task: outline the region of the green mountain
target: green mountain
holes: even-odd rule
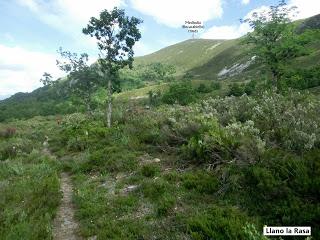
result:
[[[164,48],[156,52],[136,59],[136,64],[144,64],[154,62],[160,62],[174,65],[176,66],[178,75],[182,75],[188,72],[196,79],[207,80],[211,80],[231,78],[242,79],[257,77],[263,70],[260,64],[257,64],[254,60],[254,56],[250,54],[248,46],[241,44],[241,39],[229,40],[190,39]],[[305,57],[298,58],[294,64],[301,67],[310,67],[319,65],[320,61],[320,40],[315,39],[312,45],[313,49],[312,54]],[[320,29],[320,14],[307,19],[294,22],[297,26],[297,32],[301,33],[306,30],[311,29]]]
[[[178,73],[184,73],[189,70],[196,67],[206,63],[207,62],[219,53],[225,48],[225,40],[196,39],[190,39],[164,48],[158,51],[148,55],[142,57],[138,57],[135,62],[137,64],[146,64],[154,62],[158,62],[170,64],[176,66]]]
[[[250,52],[248,46],[241,44],[241,39],[227,40],[191,39],[164,48],[156,52],[135,59],[135,66],[144,65],[156,62],[174,65],[177,71],[177,78],[182,78],[186,73],[194,80],[200,80],[243,81],[253,79],[258,79],[264,71],[263,66],[255,61],[255,57]],[[0,101],[0,121],[12,118],[26,118],[38,115],[61,114],[72,112],[76,110],[69,100],[70,96],[65,90],[66,81],[61,81],[55,88],[42,87],[30,93],[18,93],[5,100]],[[320,64],[320,39],[315,39],[312,44],[313,51],[310,55],[298,58],[293,64],[300,68],[306,68],[318,65]],[[320,29],[320,14],[310,18],[295,22],[298,32],[302,32],[309,29]]]

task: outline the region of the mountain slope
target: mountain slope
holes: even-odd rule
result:
[[[136,58],[135,63],[136,65],[143,64],[147,64],[153,62],[160,62],[175,65],[177,69],[178,73],[183,73],[193,68],[201,65],[207,62],[213,57],[222,51],[227,46],[223,43],[227,42],[224,40],[196,39],[191,39],[167,47],[160,50],[151,54],[141,57]]]
[[[192,39],[191,39],[164,48],[156,52],[136,59],[136,66],[140,64],[145,64],[153,62],[160,62],[175,65],[177,69],[177,74],[181,76],[187,72],[193,75],[194,79],[206,79],[208,80],[222,78],[229,78],[244,79],[259,76],[261,72],[261,65],[255,63],[252,58],[255,57],[250,54],[249,47],[241,44],[240,39],[228,40],[193,39]],[[320,63],[320,40],[316,40],[312,43],[313,51],[309,56],[298,58],[294,64],[303,67],[309,67],[314,66]],[[312,29],[320,29],[320,14],[312,17],[294,22],[297,27],[297,32],[301,33],[306,30]]]
[[[177,77],[182,77],[187,73],[195,80],[226,80],[230,81],[237,80],[260,79],[264,67],[254,61],[254,57],[247,46],[241,44],[241,39],[227,40],[191,39],[164,48],[154,53],[141,57],[136,57],[134,65],[138,68],[140,64],[149,64],[153,62],[160,62],[173,65],[177,68]],[[0,101],[0,122],[12,118],[27,118],[38,115],[60,114],[72,112],[77,108],[71,104],[70,95],[66,92],[65,81],[60,81],[58,85],[54,89],[46,87],[40,88],[30,93],[18,93],[7,99]],[[294,67],[303,68],[308,68],[320,64],[320,40],[316,38],[312,45],[313,50],[310,55],[298,58],[294,63]],[[302,32],[308,29],[319,29],[320,25],[320,15],[303,20],[296,21],[297,31]]]

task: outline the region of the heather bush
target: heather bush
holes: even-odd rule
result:
[[[22,153],[29,154],[34,148],[34,142],[31,141],[31,140],[24,138],[12,138],[0,144],[0,160],[5,160],[9,158],[13,158],[20,154],[24,154]]]
[[[319,145],[319,141],[320,131],[319,127],[320,123],[318,117],[320,114],[319,100],[297,92],[288,92],[286,96],[271,90],[262,93],[259,97],[254,97],[243,95],[239,97],[212,98],[195,105],[195,108],[206,118],[217,118],[224,127],[237,122],[244,123],[248,121],[252,121],[255,127],[260,131],[259,136],[266,144],[269,147],[277,146],[300,153],[311,149]]]
[[[252,116],[252,108],[257,105],[257,100],[244,94],[240,97],[230,96],[224,97],[210,98],[201,102],[201,103],[196,105],[196,107],[203,116],[207,118],[216,117],[223,126],[225,126],[231,123],[239,121],[244,122],[248,120],[251,120]]]
[[[208,172],[200,171],[196,171],[198,172],[190,172],[186,173],[181,176],[182,182],[183,187],[184,187],[189,190],[194,190],[200,193],[212,194],[216,192],[218,188],[219,185],[218,180],[216,176]]]
[[[316,240],[320,233],[317,228],[320,211],[319,198],[320,194],[319,190],[320,179],[319,174],[320,168],[319,161],[319,150],[313,150],[302,156],[300,156],[280,150],[271,149],[264,152],[261,156],[261,160],[249,166],[241,167],[237,167],[234,172],[229,172],[229,179],[237,179],[237,185],[234,189],[229,188],[228,196],[236,194],[236,200],[237,204],[241,203],[242,207],[248,210],[251,215],[259,216],[262,223],[270,225],[296,226],[303,225],[311,226],[314,229],[313,236]]]
[[[217,165],[232,159],[232,139],[229,138],[224,130],[219,124],[216,119],[211,119],[210,121],[206,121],[197,135],[195,135],[189,139],[188,143],[182,147],[182,151],[185,157],[190,159],[197,163],[207,163]]]
[[[262,94],[259,99],[258,104],[252,109],[253,111],[252,119],[261,131],[263,137],[269,146],[271,146],[275,144],[286,149],[301,152],[312,149],[315,145],[319,144],[320,124],[319,120],[320,108],[319,101],[311,98],[307,98],[306,95],[295,92],[289,92],[287,96],[286,96],[269,91]]]
[[[234,139],[235,143],[234,153],[236,160],[238,160],[251,163],[259,159],[260,155],[264,152],[265,148],[265,142],[261,139],[260,134],[260,130],[255,127],[253,121],[249,120],[243,123],[239,122],[229,124],[226,128],[227,134],[230,138]]]
[[[193,239],[200,240],[212,239],[219,240],[232,240],[236,239],[241,240],[247,240],[245,232],[243,228],[244,223],[248,221],[248,217],[236,208],[219,206],[213,206],[205,211],[198,214],[187,219],[187,230]]]

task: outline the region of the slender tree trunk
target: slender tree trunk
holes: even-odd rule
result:
[[[87,114],[90,118],[92,115],[92,113],[91,108],[89,103],[87,103]]]
[[[107,116],[107,125],[109,129],[111,127],[112,113],[112,83],[110,77],[108,80],[107,98],[107,110],[106,108]]]
[[[94,114],[92,114],[91,104],[90,106],[91,102],[91,95],[89,92],[88,94],[84,96],[85,106],[86,104],[86,110],[88,117],[90,117]]]
[[[278,78],[278,72],[274,69],[272,69],[272,82],[275,88],[277,86]]]

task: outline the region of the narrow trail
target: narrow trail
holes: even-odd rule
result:
[[[66,172],[62,172],[60,178],[60,183],[61,181],[60,190],[63,195],[63,197],[53,224],[53,240],[83,240],[78,234],[79,225],[78,224],[74,217],[75,210],[72,201],[73,190],[72,183],[70,176]],[[48,140],[49,140],[48,136],[45,136],[45,141],[43,142],[43,146],[42,153],[51,157],[55,157],[51,152],[49,148]]]
[[[77,233],[78,229],[78,224],[74,218],[74,208],[72,202],[72,192],[73,192],[71,180],[67,173],[61,173],[61,190],[63,193],[63,197],[56,217],[54,221],[53,236],[53,240],[81,240]]]

